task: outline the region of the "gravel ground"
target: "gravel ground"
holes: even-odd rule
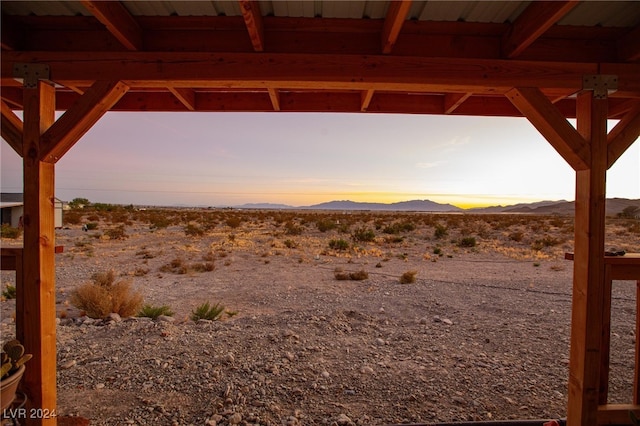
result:
[[[200,237],[187,237],[180,226],[152,232],[144,222],[128,226],[126,240],[109,240],[74,227],[58,231],[58,244],[65,245],[65,253],[57,255],[58,325],[58,414],[88,417],[93,425],[366,425],[470,420],[562,418],[566,411],[571,299],[572,263],[562,259],[562,252],[571,250],[571,240],[546,252],[507,250],[486,234],[473,249],[434,241],[432,228],[417,228],[398,243],[383,241],[380,232],[376,241],[345,252],[327,251],[327,241],[340,235],[307,230],[300,235],[288,236],[265,224],[231,230],[220,226]],[[143,293],[146,303],[171,305],[174,317],[89,319],[69,304],[69,293],[97,272],[113,269]],[[635,333],[635,285],[622,281],[614,283],[610,402],[627,402],[631,399]],[[190,321],[191,309],[205,301],[220,302],[238,315],[226,316],[220,321]],[[214,253],[215,271],[177,274],[160,270],[173,259],[195,262]],[[3,341],[12,336],[14,300],[1,302]],[[370,277],[362,281],[337,281],[334,276],[336,270],[348,272],[366,271]],[[410,269],[417,272],[415,284],[400,284],[399,276]],[[639,237],[622,236],[627,250],[640,249]],[[11,273],[2,272],[3,285],[14,279]],[[443,255],[434,255],[434,246],[440,247]],[[102,221],[99,230],[110,227]]]

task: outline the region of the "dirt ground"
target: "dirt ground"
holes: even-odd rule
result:
[[[566,410],[573,264],[562,255],[573,250],[571,217],[440,215],[422,214],[175,210],[133,212],[120,210],[116,213],[82,212],[55,234],[65,252],[56,255],[58,331],[58,415],[81,415],[96,425],[369,425],[469,420],[563,418]],[[111,270],[142,294],[146,304],[171,306],[174,317],[89,319],[69,302],[71,293],[95,274]],[[631,402],[635,342],[635,284],[616,280],[613,303],[610,402]],[[607,247],[640,252],[638,222],[610,219],[607,226]],[[191,311],[206,301],[226,306],[220,321],[191,321]],[[14,299],[1,302],[3,342],[14,334]],[[338,280],[335,275],[364,271],[368,277],[362,280]],[[16,280],[12,272],[2,272],[2,288]],[[402,284],[399,277],[414,270],[416,282]],[[2,241],[3,246],[21,245],[21,239]],[[349,247],[340,251],[338,240],[346,241]],[[87,231],[80,229],[86,223],[96,224]]]

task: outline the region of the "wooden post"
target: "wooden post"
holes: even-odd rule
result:
[[[604,268],[604,242],[607,154],[607,95],[597,97],[591,92],[584,92],[577,97],[577,130],[590,145],[591,161],[590,168],[576,171],[575,240],[575,248],[570,365],[568,392],[567,425],[572,426],[585,426],[597,424],[598,399],[602,334],[603,330]]]
[[[23,307],[24,313],[22,330],[25,350],[33,355],[33,359],[29,362],[23,379],[28,399],[26,425],[57,425],[56,418],[45,414],[56,413],[56,334],[55,311],[55,266],[54,262],[55,244],[54,217],[54,164],[41,161],[41,135],[55,122],[55,88],[46,82],[39,81],[35,87],[25,87],[24,96],[23,165],[24,183],[24,202],[23,301],[18,301],[18,305]]]

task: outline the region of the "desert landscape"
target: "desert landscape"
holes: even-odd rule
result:
[[[89,418],[91,425],[366,425],[506,419],[549,419],[565,417],[573,264],[563,254],[573,251],[573,218],[569,215],[499,214],[438,214],[411,212],[376,212],[153,208],[139,209],[129,206],[95,205],[66,212],[64,228],[56,231],[57,244],[65,250],[56,256],[58,331],[58,415]],[[635,334],[635,284],[616,280],[613,290],[610,402],[627,402],[631,400]],[[110,277],[112,286],[124,282],[135,309],[134,315],[87,316],[88,309],[76,306],[80,288]],[[607,220],[606,248],[640,252],[640,221],[610,216]],[[3,342],[15,335],[14,301],[7,292],[15,282],[14,273],[2,271],[1,329]],[[209,320],[201,308],[207,305],[221,308]],[[2,240],[3,247],[23,244],[19,236]]]

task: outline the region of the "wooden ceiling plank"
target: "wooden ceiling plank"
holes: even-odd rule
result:
[[[447,93],[444,97],[444,114],[451,114],[463,103],[473,94],[471,93]]]
[[[412,1],[410,0],[396,0],[390,2],[387,14],[384,23],[381,36],[381,49],[383,54],[387,54],[391,53],[406,19],[408,13],[410,9]]]
[[[425,58],[398,56],[336,55],[247,53],[155,52],[3,52],[2,79],[13,79],[13,64],[17,62],[28,63],[48,63],[55,79],[63,83],[104,80],[130,81],[141,85],[156,81],[163,82],[156,87],[166,86],[168,82],[190,81],[196,87],[207,87],[199,84],[226,85],[230,87],[283,87],[283,83],[292,88],[365,90],[373,89],[403,91],[435,91],[443,87],[459,89],[447,91],[503,94],[512,87],[533,87],[581,90],[582,75],[598,73],[598,63],[575,63],[443,58]],[[625,64],[627,74],[617,73],[619,90],[640,92],[640,64]]]
[[[182,88],[168,87],[169,91],[190,111],[196,111],[196,95],[194,90]]]
[[[42,136],[43,147],[41,151],[41,161],[54,163],[58,161],[124,94],[128,91],[129,87],[120,81],[96,81],[86,93],[49,128]]]
[[[361,93],[361,106],[360,110],[363,112],[366,112],[370,104],[375,91],[373,90],[366,90]]]
[[[627,62],[640,60],[640,26],[638,26],[623,37],[618,41],[618,57],[622,60]]]
[[[142,50],[143,44],[142,30],[135,19],[120,1],[102,1],[82,0],[81,2],[86,9],[101,22],[118,41],[129,50],[133,51]]]
[[[280,92],[276,89],[272,88],[268,88],[268,92],[274,111],[279,111],[281,110],[280,101]]]
[[[22,157],[23,153],[23,122],[19,117],[15,115],[7,103],[3,101],[0,101],[1,109],[1,135],[2,137],[18,155]]]
[[[511,26],[502,41],[503,49],[503,56],[507,58],[514,58],[519,55],[559,20],[580,3],[577,1],[533,1],[518,17]]]
[[[608,141],[607,154],[608,163],[607,168],[611,168],[619,158],[640,136],[640,102],[636,102],[636,105],[627,113],[623,117],[609,133],[607,137]]]
[[[264,41],[264,28],[263,21],[258,1],[252,0],[239,0],[240,6],[247,30],[252,44],[255,51],[260,52],[264,51],[265,44]]]
[[[591,163],[589,145],[584,139],[540,90],[536,88],[515,88],[506,93],[507,97],[547,140],[574,170],[584,170],[589,168]]]

